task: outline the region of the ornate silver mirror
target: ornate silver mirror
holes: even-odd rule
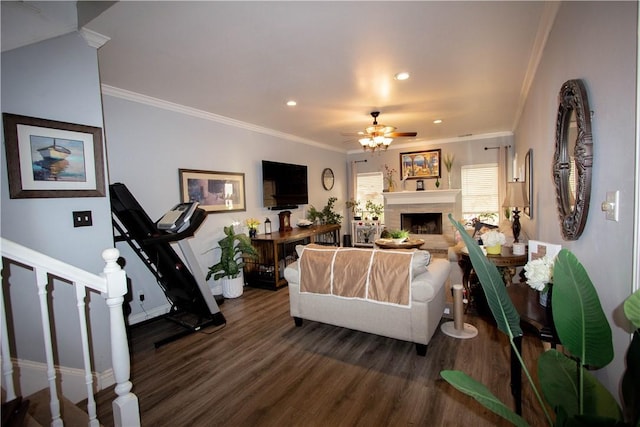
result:
[[[562,85],[559,95],[559,103],[556,127],[556,137],[553,172],[557,203],[562,232],[564,240],[577,240],[583,232],[587,218],[590,200],[593,157],[593,145],[591,129],[591,115],[585,86],[581,80],[569,80]]]

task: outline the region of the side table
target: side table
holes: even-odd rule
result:
[[[502,275],[505,285],[510,285],[515,274],[516,268],[524,266],[528,262],[527,252],[523,255],[513,255],[512,251],[512,247],[502,246],[501,253],[494,255],[487,255],[488,259],[497,266]],[[463,272],[462,283],[467,293],[467,297],[471,299],[472,295],[470,283],[473,273],[472,264],[466,247],[461,251],[458,263]]]
[[[532,329],[537,333],[541,340],[551,343],[553,348],[558,341],[551,314],[550,306],[546,308],[539,305],[537,292],[525,283],[513,283],[512,280],[515,274],[515,268],[526,265],[528,258],[527,254],[523,255],[513,255],[512,248],[503,246],[500,255],[486,255],[488,259],[497,266],[501,273],[506,286],[507,292],[519,315],[523,327]],[[511,390],[515,403],[515,410],[516,414],[522,414],[521,392],[522,386],[521,368],[514,350],[511,349],[510,363],[511,379]],[[459,265],[463,271],[463,284],[468,293],[470,300],[474,299],[471,293],[470,283],[475,275],[468,252],[462,251],[459,261]],[[514,338],[515,347],[522,353],[522,336]]]

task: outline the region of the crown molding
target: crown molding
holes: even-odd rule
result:
[[[536,75],[537,69],[542,57],[544,49],[559,9],[561,2],[557,1],[553,1],[545,3],[539,23],[538,29],[525,75],[521,89],[518,105],[514,119],[512,129],[515,130],[519,122],[521,116],[523,112],[530,88]]]
[[[110,41],[110,37],[101,34],[83,27],[79,31],[89,46],[98,49],[109,41]]]
[[[171,111],[182,114],[235,127],[246,130],[271,136],[282,139],[317,147],[328,150],[345,153],[345,150],[315,141],[271,129],[223,116],[179,104],[148,96],[138,93],[103,84],[101,86],[102,94]]]

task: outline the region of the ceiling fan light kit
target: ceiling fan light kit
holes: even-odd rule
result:
[[[365,137],[358,140],[365,151],[369,150],[373,152],[376,150],[387,150],[393,140],[392,136],[407,137],[414,137],[418,134],[415,132],[395,133],[396,127],[379,124],[378,125],[377,118],[381,112],[375,111],[370,113],[374,120],[372,126],[368,126],[365,130]]]

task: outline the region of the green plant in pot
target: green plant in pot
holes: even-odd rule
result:
[[[372,201],[372,200],[367,200],[365,207],[366,210],[370,213],[371,213],[372,217],[373,220],[377,220],[382,214],[384,210],[384,206],[381,204],[377,204]]]
[[[307,215],[307,219],[313,222],[316,222],[316,220],[324,224],[336,224],[340,225],[342,221],[343,216],[334,211],[335,204],[338,199],[335,197],[330,197],[327,203],[321,211],[318,211],[312,204],[309,208]]]
[[[499,330],[508,336],[510,344],[533,391],[544,412],[548,424],[560,426],[640,426],[640,290],[629,296],[624,304],[624,311],[634,328],[633,337],[626,356],[627,369],[623,376],[621,389],[625,412],[619,407],[616,400],[590,371],[606,366],[613,358],[612,334],[595,289],[585,269],[571,252],[565,249],[561,250],[555,261],[553,275],[552,312],[557,336],[565,351],[549,350],[541,354],[538,360],[538,372],[541,394],[526,367],[516,343],[523,335],[520,325],[520,317],[509,297],[498,269],[482,252],[480,248],[464,230],[463,226],[449,215],[450,221],[460,232],[467,246],[474,269],[479,279],[488,303]],[[490,410],[518,426],[527,426],[527,422],[498,399],[482,384],[460,371],[442,371],[441,376],[457,389],[472,397]],[[548,407],[555,411],[555,418],[550,415]]]
[[[408,238],[409,236],[409,232],[405,230],[399,229],[395,229],[397,230],[390,230],[389,232],[389,236],[395,241],[402,242]]]
[[[352,198],[346,202],[346,205],[347,209],[351,210],[352,216],[354,220],[358,220],[361,219],[360,213],[359,209],[360,201]]]
[[[258,253],[251,243],[251,239],[244,233],[236,233],[232,225],[224,227],[225,237],[218,241],[219,248],[221,251],[219,262],[210,267],[205,280],[209,280],[213,276],[214,280],[227,279],[239,279],[245,264],[245,257],[252,258],[258,258]],[[223,294],[225,292],[223,283]]]

